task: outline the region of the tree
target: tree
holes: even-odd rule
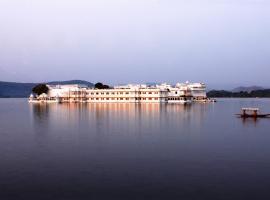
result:
[[[111,88],[107,85],[103,85],[103,89],[108,89]]]
[[[103,89],[103,84],[99,82],[95,84],[95,88],[99,89]]]
[[[99,82],[95,84],[95,88],[100,89],[108,89],[111,88],[107,85],[102,85],[104,84]]]
[[[39,84],[35,86],[32,90],[33,93],[40,95],[44,93],[46,93],[47,94],[49,90],[49,89],[46,84]]]

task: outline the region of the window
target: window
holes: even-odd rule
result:
[[[100,94],[98,93],[97,91],[96,95]]]
[[[158,94],[158,92],[155,92],[155,94]]]
[[[91,95],[94,95],[93,91],[92,93],[91,91]]]
[[[174,93],[177,94],[177,91]]]
[[[106,98],[106,100],[109,100],[109,98]]]
[[[126,98],[126,100],[129,100],[129,98]]]
[[[152,100],[152,98],[147,98],[150,100]]]
[[[104,98],[101,98],[101,100],[104,100]]]
[[[143,94],[146,94],[146,92],[143,92]]]
[[[94,98],[91,98],[91,100],[94,100]]]
[[[146,100],[146,98],[143,98],[143,100]]]
[[[102,95],[104,95],[104,92],[101,92]]]
[[[129,94],[129,92],[126,92],[126,94]]]
[[[150,94],[152,94],[152,92],[147,93]]]
[[[155,100],[158,100],[158,98],[155,98]]]
[[[112,96],[113,95],[116,93],[112,92]]]
[[[120,92],[120,94],[123,94],[123,92]]]
[[[99,98],[96,98],[96,100],[99,100]]]
[[[111,100],[115,100],[115,98],[111,98]]]
[[[109,95],[109,92],[106,92],[106,95]]]
[[[120,100],[123,100],[123,98],[120,98]]]
[[[138,93],[141,94],[141,92]]]

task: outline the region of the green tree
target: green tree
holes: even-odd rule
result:
[[[39,84],[35,86],[32,90],[33,93],[40,95],[44,93],[46,93],[47,94],[49,90],[49,89],[46,84]]]
[[[95,88],[100,89],[108,89],[111,88],[107,85],[102,84],[104,83],[99,82],[95,84]]]
[[[103,85],[103,89],[108,89],[111,88],[107,85]]]

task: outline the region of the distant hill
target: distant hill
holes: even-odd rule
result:
[[[146,82],[148,83],[144,83],[148,86],[154,86],[159,84],[161,83],[151,82]]]
[[[262,90],[254,90],[250,92],[245,91],[235,92],[228,91],[222,90],[212,90],[208,92],[207,91],[207,96],[211,98],[215,97],[217,98],[222,97],[226,97],[247,98],[260,97],[265,98],[265,97],[269,98],[270,96],[270,89],[264,89]]]
[[[249,87],[238,87],[232,90],[232,92],[248,92],[249,93],[253,91],[260,90],[264,90],[265,88],[258,86],[251,86]]]
[[[31,92],[32,88],[36,85],[38,84],[36,83],[24,83],[6,82],[0,82],[0,97],[2,98],[19,97],[28,97]]]
[[[251,86],[249,87],[238,87],[232,90],[233,91],[219,90],[212,90],[208,92],[207,91],[207,96],[211,98],[212,97],[221,97],[244,98],[263,97],[270,97],[270,89],[266,89],[262,87],[258,86]]]
[[[56,85],[61,85],[76,84],[81,84],[89,86],[87,87],[92,87],[95,85],[92,83],[87,81],[81,80],[69,80],[67,81],[57,81],[47,82],[47,84]]]
[[[8,82],[4,82],[0,81],[0,98],[19,98],[28,97],[32,91],[32,88],[39,83],[24,83]],[[45,83],[48,84],[54,85],[57,84],[64,84],[62,85],[69,84],[83,84],[89,86],[87,87],[91,87],[95,85],[93,83],[81,80],[70,80],[68,81],[56,81]]]

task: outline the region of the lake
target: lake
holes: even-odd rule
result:
[[[196,103],[188,106],[180,105],[156,104],[104,104],[100,103],[86,104],[81,103],[67,104],[29,104],[26,99],[0,99],[0,199],[6,200],[13,199],[61,200],[100,199],[199,199],[270,199],[270,119],[244,120],[235,117],[242,107],[258,107],[265,113],[270,113],[270,99],[218,99],[218,103]]]

